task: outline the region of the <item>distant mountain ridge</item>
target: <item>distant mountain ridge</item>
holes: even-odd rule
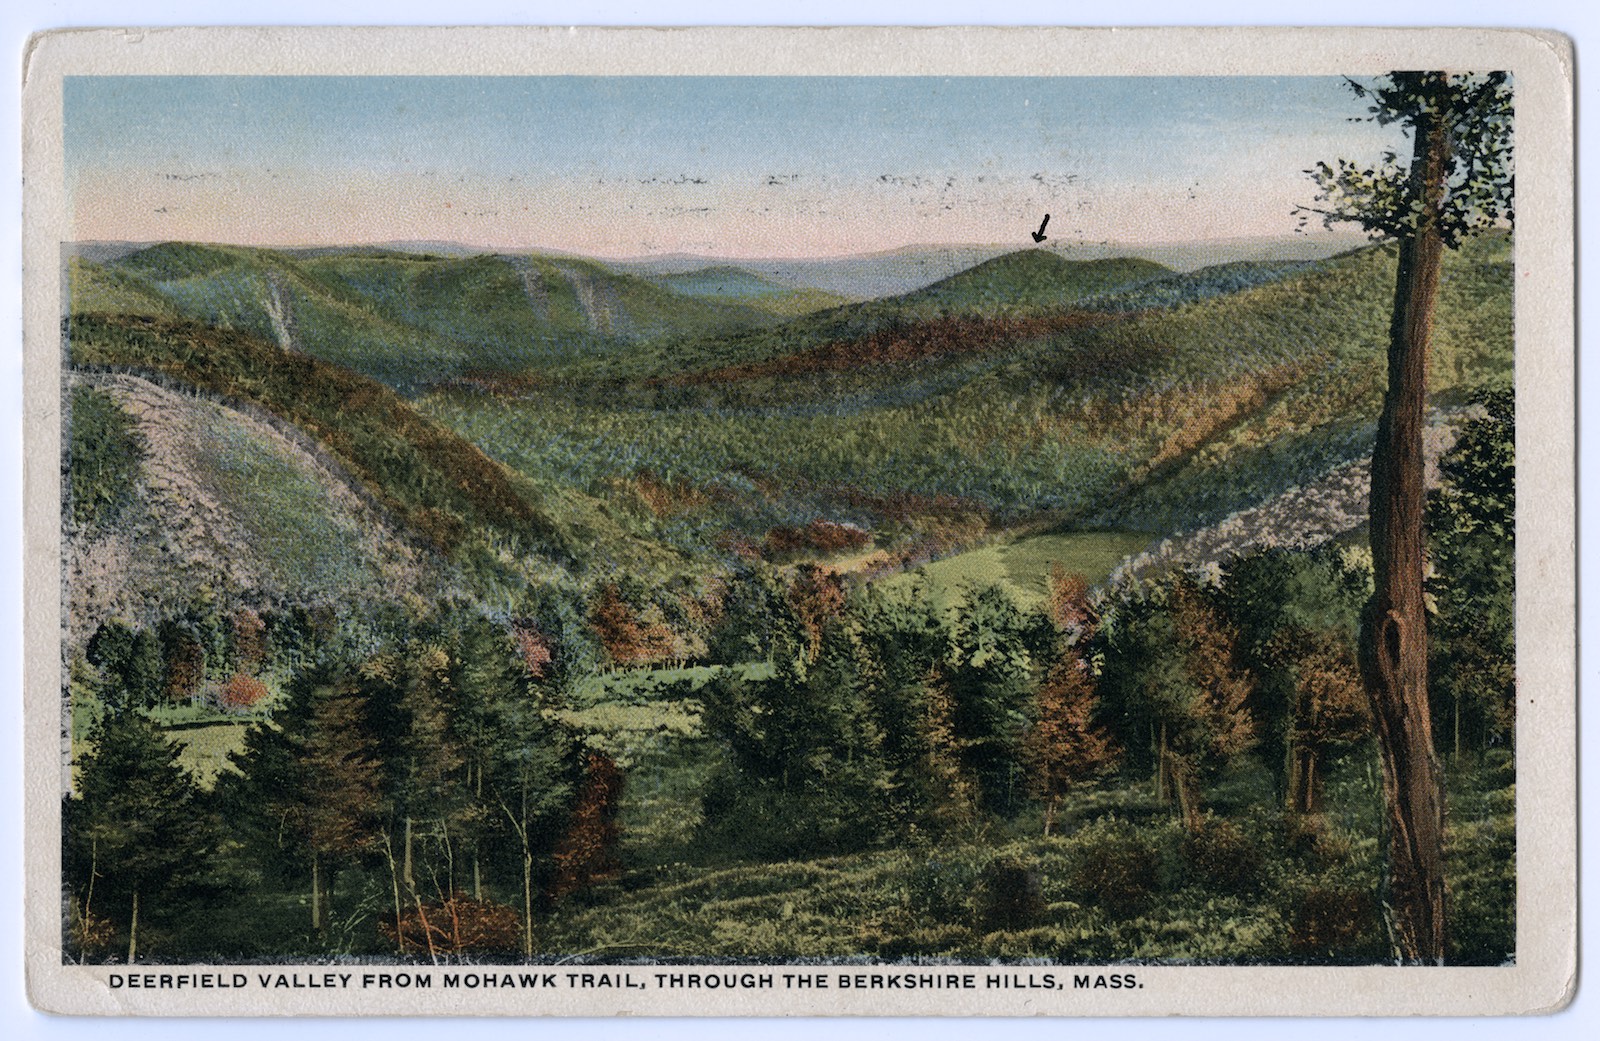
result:
[[[705,334],[775,324],[791,311],[674,293],[648,280],[620,274],[583,259],[533,255],[478,254],[456,257],[362,249],[295,255],[281,251],[187,243],[163,243],[99,261],[76,255],[67,260],[73,310],[188,318],[214,327],[242,329],[285,348],[322,357],[409,392],[474,371],[506,372],[592,353],[604,354],[639,340],[673,334]],[[95,248],[87,253],[108,257],[107,249]]]
[[[589,261],[617,273],[656,279],[718,269],[737,269],[789,289],[815,289],[855,299],[904,294],[1028,245],[1025,236],[1015,243],[909,244],[895,249],[828,257],[750,257],[677,253],[618,258],[597,257],[535,244],[521,247],[477,245],[435,240],[396,240],[360,245],[322,245],[259,247],[291,257],[311,259],[380,252],[460,258],[486,254],[506,256],[524,254]],[[1181,272],[1237,261],[1318,260],[1362,246],[1369,241],[1361,233],[1325,232],[1321,233],[1144,243],[1050,239],[1037,248],[1073,260],[1128,258],[1147,260]],[[110,262],[160,243],[152,242],[85,241],[66,245],[66,254],[99,263]]]

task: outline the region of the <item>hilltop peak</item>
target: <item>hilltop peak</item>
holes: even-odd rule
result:
[[[1151,261],[1133,258],[1070,260],[1046,249],[1024,249],[992,258],[904,297],[908,301],[935,303],[943,307],[1012,310],[1067,306],[1089,296],[1171,274],[1170,269]]]

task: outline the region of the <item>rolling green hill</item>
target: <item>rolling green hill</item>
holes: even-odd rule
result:
[[[1103,292],[1130,287],[1171,273],[1166,267],[1150,261],[1123,258],[1081,261],[1067,260],[1054,253],[1038,250],[1025,250],[1002,255],[953,276],[898,298],[911,314],[920,317],[932,312],[956,311],[985,314],[1022,314],[1074,304]]]
[[[1380,906],[1382,796],[1358,694],[1353,636],[1369,579],[1350,519],[1381,398],[1396,256],[1379,246],[1311,262],[1242,262],[1178,274],[1141,260],[1070,262],[1040,250],[998,257],[916,291],[758,327],[760,307],[617,275],[581,259],[330,250],[305,253],[172,244],[71,265],[66,322],[63,693],[78,794],[63,810],[68,955],[108,961],[140,921],[144,961],[439,960],[679,958],[1112,962],[1378,963],[1389,957]],[[1506,964],[1515,948],[1515,758],[1495,715],[1515,703],[1513,656],[1478,667],[1477,628],[1434,647],[1475,669],[1465,756],[1457,697],[1448,850],[1456,963]],[[1446,256],[1432,350],[1434,407],[1461,417],[1472,389],[1505,381],[1512,369],[1512,241],[1492,234]],[[206,814],[178,829],[172,892],[130,890],[129,850],[100,844],[123,809],[115,772],[136,759],[173,780],[135,810]],[[1230,564],[1219,587],[1114,585],[1186,540],[1212,566],[1241,546],[1290,545],[1307,509],[1332,496],[1342,512],[1324,531],[1339,553],[1274,553]],[[327,851],[304,825],[304,806],[324,795],[340,801],[362,843]],[[409,939],[396,859],[435,881],[411,893],[421,938]],[[1240,740],[1224,754],[1200,726],[1199,697]],[[1105,599],[1054,577],[1057,567],[1112,586]],[[1066,762],[1094,771],[1033,783]]]
[[[1027,320],[1063,314],[1082,300],[1120,288],[1127,288],[1168,273],[1162,266],[1139,260],[1068,261],[1050,252],[1028,250],[997,257],[951,277],[906,294],[835,307],[802,316],[771,328],[756,328],[718,337],[679,337],[647,344],[620,357],[580,360],[559,370],[562,375],[583,379],[623,376],[681,377],[687,373],[754,364],[840,342],[848,342],[902,330],[919,323],[955,317],[985,321]]]
[[[590,355],[606,356],[642,340],[673,335],[702,336],[773,324],[788,313],[794,302],[770,308],[674,293],[655,284],[579,259],[489,255],[450,257],[379,250],[300,256],[264,249],[166,242],[99,265],[80,258],[71,262],[75,311],[180,316],[221,328],[235,328],[355,370],[409,393],[468,373],[510,373]]]
[[[727,317],[720,305],[571,258],[452,257],[355,250],[293,258],[270,251],[166,243],[105,264],[74,263],[74,362],[153,369],[217,393],[250,401],[313,433],[409,528],[448,548],[473,530],[562,557],[662,576],[716,565],[734,545],[762,545],[775,530],[799,530],[817,519],[859,527],[890,560],[927,561],[1030,517],[1107,532],[1157,533],[1195,528],[1309,480],[1366,452],[1378,406],[1394,257],[1377,246],[1315,262],[1242,262],[1180,274],[1141,260],[1068,261],[1043,250],[1007,254],[904,296],[849,304],[765,328],[683,337],[681,329]],[[1448,257],[1434,348],[1434,390],[1441,404],[1510,371],[1510,239],[1489,236]],[[429,366],[458,374],[510,372],[518,378],[443,386],[417,399],[420,417],[397,398],[300,350],[307,330],[351,330],[320,354],[401,385]],[[527,371],[534,327],[590,345],[583,359]],[[733,268],[705,268],[682,277],[713,296],[752,291],[766,281]],[[314,384],[340,389],[314,402]]]
[[[672,292],[693,297],[736,302],[756,308],[781,318],[794,317],[851,303],[852,298],[815,288],[794,288],[740,267],[729,265],[714,265],[689,271],[656,276],[655,281]]]
[[[248,333],[205,326],[193,322],[131,316],[78,315],[68,323],[71,366],[155,373],[227,399],[252,404],[313,437],[376,503],[445,552],[456,550],[474,529],[489,532],[514,544],[564,557],[570,548],[530,484],[414,411],[394,393],[372,380],[309,356],[286,353]]]
[[[368,603],[407,594],[432,596],[448,586],[448,565],[401,530],[343,470],[305,438],[257,410],[234,408],[216,399],[126,373],[90,373],[71,371],[69,453],[76,520],[66,544],[69,638],[81,647],[101,621],[113,617],[149,625],[173,607],[222,598],[268,603],[354,599]],[[105,415],[122,426],[135,447],[124,451],[119,469],[92,466],[108,439],[94,421]]]
[[[811,367],[766,361],[672,378],[570,375],[519,388],[515,397],[443,392],[422,400],[424,410],[525,474],[546,476],[598,495],[649,474],[703,504],[658,520],[663,536],[690,551],[736,536],[757,542],[775,525],[803,525],[817,516],[864,527],[890,553],[923,560],[978,532],[1040,514],[1096,531],[1157,533],[1201,526],[1309,480],[1368,451],[1379,406],[1394,257],[1376,247],[1309,264],[1244,266],[1159,277],[1175,306],[1114,311],[1094,323],[1056,328],[1029,318],[940,317],[845,339],[860,364],[825,366],[816,339],[887,316],[894,301],[876,301],[709,343],[680,364],[692,371],[709,359],[810,344],[781,358],[811,360]],[[1437,320],[1433,386],[1440,403],[1454,401],[1466,387],[1505,377],[1511,364],[1510,241],[1488,236],[1449,256]],[[932,288],[909,308],[993,294],[1007,269],[1027,275],[1082,273],[1078,288],[1103,296],[1105,282],[1154,274],[1147,265],[1074,267],[1050,255],[1026,255],[981,266],[972,277]],[[924,329],[955,330],[949,352],[890,358],[881,351]],[[665,367],[670,357],[658,351],[649,364]]]
[[[714,265],[685,272],[667,274],[656,277],[659,283],[675,292],[688,295],[726,299],[746,299],[764,296],[786,288],[772,280],[734,265]]]

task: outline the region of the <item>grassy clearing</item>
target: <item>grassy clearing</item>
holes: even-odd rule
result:
[[[253,723],[247,721],[217,723],[168,731],[169,739],[181,748],[178,763],[191,773],[201,788],[208,790],[213,787],[219,774],[233,768],[228,761],[229,753],[243,751],[245,733]]]
[[[1005,588],[1020,608],[1035,608],[1047,596],[1049,570],[1057,563],[1069,573],[1082,573],[1091,584],[1101,583],[1121,559],[1143,548],[1150,540],[1143,533],[1113,532],[1081,532],[1035,535],[954,555],[922,566],[910,572],[892,576],[881,583],[889,589],[907,590],[921,578],[933,589],[948,595],[958,595],[963,586],[995,584]]]

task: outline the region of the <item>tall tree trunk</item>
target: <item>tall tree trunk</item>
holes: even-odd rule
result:
[[[1388,387],[1373,457],[1370,526],[1375,592],[1364,615],[1360,643],[1362,674],[1372,709],[1383,772],[1389,837],[1388,884],[1397,956],[1406,963],[1439,963],[1444,955],[1443,794],[1433,744],[1427,692],[1427,643],[1424,599],[1424,436],[1429,344],[1444,247],[1435,221],[1443,196],[1450,145],[1448,127],[1425,117],[1416,126],[1412,198],[1420,200],[1423,214],[1414,233],[1401,240],[1388,358]]]
[[[1452,761],[1458,767],[1461,756],[1461,699],[1459,691],[1453,699],[1454,717],[1453,753]]]
[[[400,882],[393,851],[392,837],[387,828],[384,833],[384,848],[391,878],[396,932],[397,949],[402,956],[405,952],[405,942],[402,912]]]
[[[1158,800],[1164,804],[1169,804],[1171,800],[1171,779],[1169,768],[1167,745],[1167,731],[1166,722],[1162,721],[1160,728],[1159,742],[1157,750],[1156,792]]]
[[[433,939],[432,928],[427,915],[425,907],[418,892],[413,888],[412,897],[418,913],[419,925],[423,933],[431,963],[438,965],[438,956],[436,946]]]
[[[483,900],[480,850],[482,833],[482,824],[475,830],[473,848],[474,899],[480,902]],[[481,805],[483,801],[483,767],[481,761],[475,761],[473,786],[477,802]]]
[[[97,878],[98,850],[97,840],[91,839],[91,861],[87,891],[83,902],[80,921],[79,964],[85,964],[87,957],[88,940],[93,921],[92,906],[95,883]]]
[[[311,912],[313,930],[321,932],[323,921],[321,899],[321,886],[320,859],[317,853],[313,852],[312,857]]]
[[[401,878],[408,892],[415,892],[413,861],[413,821],[409,813],[404,820],[404,828]]]
[[[1285,779],[1285,808],[1292,812],[1299,812],[1302,799],[1301,776],[1300,772],[1301,754],[1292,732],[1286,743],[1285,763],[1284,767]]]
[[[135,964],[137,949],[137,938],[139,903],[139,893],[135,888],[132,898],[129,945],[127,957],[127,964]]]
[[[531,902],[532,888],[532,867],[533,859],[530,851],[524,841],[523,856],[523,889],[525,912],[524,935],[524,954],[530,961],[533,956],[533,910]]]

